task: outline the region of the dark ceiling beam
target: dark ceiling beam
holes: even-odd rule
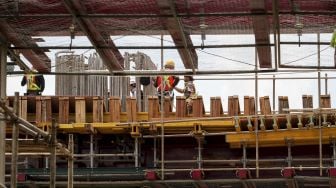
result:
[[[253,29],[255,36],[255,40],[256,44],[261,44],[259,43],[265,44],[269,44],[270,42],[270,36],[269,38],[270,30],[270,25],[268,20],[268,16],[252,16]],[[268,46],[257,46],[257,51],[259,62],[260,69],[261,68],[270,68],[272,67],[271,52],[271,48]],[[251,12],[257,12],[261,13],[266,11],[266,5],[265,0],[250,0],[250,4]]]
[[[123,70],[124,59],[109,36],[103,36],[95,27],[91,20],[85,19],[78,17],[78,15],[87,13],[86,12],[80,3],[81,1],[79,0],[64,0],[64,3],[66,7],[73,17],[75,21],[86,35],[102,59],[104,63],[111,72],[115,71],[116,70]],[[101,49],[97,47],[99,46],[109,46],[112,48],[108,49]]]
[[[169,0],[157,0],[157,3],[160,9],[160,13],[163,14],[172,14],[175,16],[172,18],[162,18],[164,23],[172,38],[176,46],[184,46],[184,48],[180,49],[178,49],[179,54],[183,62],[186,69],[191,69],[194,71],[198,66],[198,57],[196,52],[193,48],[193,44],[191,39],[189,35],[186,34],[182,24],[180,18],[177,17],[177,15],[173,1]]]
[[[190,13],[192,14],[178,13],[175,15],[178,17],[205,17],[234,16],[261,16],[266,15],[270,16],[274,13],[270,12],[219,12],[217,13]],[[148,18],[171,17],[175,16],[171,14],[134,14],[108,14],[110,13],[102,14],[95,14],[90,13],[86,14],[78,14],[77,17],[86,18]],[[72,18],[72,14],[65,14],[45,13],[41,13],[37,14],[19,14],[15,15],[11,14],[0,14],[0,18]],[[328,15],[333,16],[331,15],[336,15],[336,11],[279,11],[279,15]]]
[[[26,71],[30,69],[19,57],[20,52],[28,61],[29,61],[38,72],[43,72],[43,73],[52,71],[51,70],[51,62],[49,58],[44,52],[44,50],[40,49],[23,49],[15,52],[11,50],[9,52],[12,57],[17,61],[15,61],[20,67],[20,68]],[[9,45],[12,44],[15,46],[28,46],[37,47],[37,45],[33,40],[31,37],[28,37],[16,31],[12,28],[10,26],[5,20],[0,20],[0,39],[2,43],[8,43]]]

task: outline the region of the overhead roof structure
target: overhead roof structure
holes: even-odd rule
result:
[[[198,69],[198,57],[189,35],[222,34],[255,34],[255,45],[257,50],[260,68],[269,68],[273,66],[271,51],[271,46],[277,44],[270,38],[270,34],[305,32],[306,33],[329,33],[333,31],[336,21],[336,0],[321,0],[317,1],[305,0],[183,0],[106,0],[102,1],[86,0],[4,0],[0,5],[0,42],[9,44],[23,55],[39,72],[51,72],[50,60],[45,54],[43,49],[38,48],[34,37],[39,36],[87,36],[90,41],[99,54],[110,71],[123,70],[123,58],[110,36],[119,35],[171,35],[186,69]],[[73,27],[73,31],[69,30]]]

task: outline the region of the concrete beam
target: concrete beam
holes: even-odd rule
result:
[[[74,19],[81,29],[86,35],[102,59],[105,65],[106,65],[110,72],[112,72],[115,70],[123,70],[124,59],[115,45],[109,36],[103,36],[95,27],[95,26],[90,19],[79,17],[76,15],[85,14],[86,14],[86,12],[81,4],[81,1],[77,0],[64,0],[64,3],[69,12],[71,13]],[[97,48],[100,46],[110,46],[113,48],[109,49],[103,49]]]
[[[191,69],[193,70],[198,68],[198,57],[193,45],[192,41],[190,37],[185,31],[181,20],[177,15],[174,4],[172,0],[157,0],[157,3],[160,9],[160,14],[171,14],[175,16],[173,17],[161,18],[172,38],[176,46],[181,46],[185,47],[183,48],[178,49],[179,54],[183,62],[186,69]]]
[[[270,31],[270,27],[267,15],[259,15],[257,16],[252,16],[253,29],[255,36],[255,41],[257,45],[260,44],[270,44],[270,36],[269,38]],[[257,51],[259,62],[260,69],[261,68],[271,68],[272,66],[271,54],[271,50],[270,46],[257,46]],[[266,4],[265,0],[250,0],[250,4],[251,12],[254,13],[265,13],[266,11]]]

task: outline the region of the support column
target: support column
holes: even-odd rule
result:
[[[73,188],[73,171],[74,161],[73,157],[74,149],[73,134],[69,134],[68,149],[69,149],[70,155],[68,159],[68,188]]]
[[[11,153],[12,151],[11,162],[11,187],[17,187],[17,174],[18,170],[17,166],[18,156],[18,144],[19,130],[18,125],[16,122],[12,124],[12,148]],[[19,93],[17,92],[15,92],[14,105],[14,112],[17,116],[19,113]]]
[[[56,137],[57,133],[56,132],[56,123],[54,119],[52,121],[51,141],[50,142],[50,188],[56,188],[56,146],[57,142]]]
[[[5,132],[6,128],[6,124],[5,117],[3,113],[0,113],[0,161],[0,185],[5,185],[5,140],[6,136]],[[6,78],[7,74],[6,70],[7,58],[7,46],[3,45],[0,45],[0,98],[4,99],[5,97],[6,99]]]

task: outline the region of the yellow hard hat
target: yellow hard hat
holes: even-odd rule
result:
[[[166,61],[164,67],[167,68],[174,68],[175,66],[175,64],[173,60],[170,59]]]

